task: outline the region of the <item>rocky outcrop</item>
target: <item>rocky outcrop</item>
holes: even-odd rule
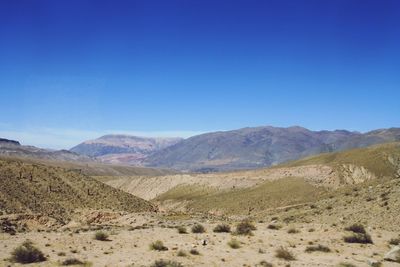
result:
[[[388,261],[391,261],[400,263],[400,247],[398,246],[394,246],[389,252],[385,254],[384,259]]]

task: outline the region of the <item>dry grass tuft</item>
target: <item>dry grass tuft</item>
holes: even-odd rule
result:
[[[206,231],[203,225],[199,224],[194,224],[196,225],[192,226],[191,231],[192,229],[192,233],[204,233]]]
[[[281,247],[276,250],[275,255],[278,258],[283,259],[288,261],[292,261],[296,260],[295,256],[288,250],[285,248]]]
[[[150,244],[150,248],[151,250],[162,251],[166,251],[169,249],[165,246],[164,246],[163,242],[159,240],[156,241]]]

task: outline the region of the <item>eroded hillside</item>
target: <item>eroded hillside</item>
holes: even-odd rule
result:
[[[157,210],[154,205],[144,200],[122,191],[111,187],[98,181],[75,170],[69,170],[58,167],[51,167],[46,165],[29,163],[20,160],[10,159],[0,159],[0,177],[1,181],[0,194],[0,211],[5,214],[14,213],[21,213],[40,214],[45,215],[63,222],[69,220],[73,212],[77,209],[106,209],[131,212],[152,211]]]

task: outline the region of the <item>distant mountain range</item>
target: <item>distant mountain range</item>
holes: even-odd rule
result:
[[[142,165],[143,161],[151,154],[155,152],[166,148],[183,140],[182,138],[154,138],[140,137],[125,135],[106,135],[97,139],[86,141],[70,149],[70,151],[91,157],[94,157],[101,162],[118,164]]]
[[[106,135],[94,140],[85,141],[69,150],[50,150],[21,145],[18,141],[0,138],[0,155],[43,159],[48,160],[80,162],[100,162],[112,164],[150,167],[191,172],[202,172],[225,171],[266,167],[322,153],[340,151],[355,148],[359,148],[382,143],[400,141],[400,128],[379,129],[365,133],[353,132],[344,130],[326,131],[312,131],[299,126],[285,128],[266,126],[261,127],[246,128],[229,131],[212,132],[191,137],[186,139],[178,138],[150,138],[125,135]]]
[[[96,158],[109,163],[121,163],[161,168],[166,168],[184,171],[206,172],[213,171],[220,171],[266,167],[312,155],[328,152],[340,151],[353,148],[365,147],[370,145],[400,140],[400,128],[381,129],[372,131],[366,133],[352,132],[344,130],[326,131],[312,131],[299,126],[285,128],[266,126],[262,127],[245,128],[231,131],[212,132],[191,137],[187,139],[173,138],[146,138],[122,135],[107,135],[95,140],[87,141],[71,149],[71,151]]]
[[[0,138],[0,156],[4,156],[19,157],[41,159],[47,160],[64,161],[89,162],[93,161],[93,159],[87,156],[79,154],[66,150],[51,150],[39,148],[32,146],[27,146],[21,145],[18,141],[6,139],[4,138]]]

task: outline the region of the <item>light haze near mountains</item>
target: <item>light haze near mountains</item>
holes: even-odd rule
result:
[[[329,130],[342,129],[364,132],[376,129],[400,126],[399,84],[400,40],[400,1],[196,1],[117,1],[42,1],[1,1],[0,6],[0,86],[2,102],[0,109],[0,136],[43,147],[56,148],[68,148],[83,141],[111,133],[118,134],[129,132],[135,135],[149,135],[166,136],[165,132],[176,132],[175,136],[187,137],[196,133],[269,125],[284,127],[297,125],[314,130]]]

